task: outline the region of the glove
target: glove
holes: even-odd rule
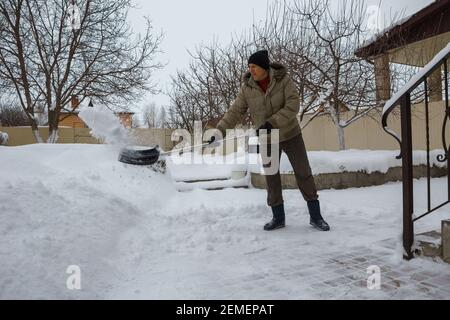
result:
[[[271,123],[266,121],[263,125],[259,127],[256,131],[257,136],[259,136],[259,131],[264,129],[267,130],[267,134],[270,134],[271,133],[271,129],[273,129],[273,126],[270,124]]]

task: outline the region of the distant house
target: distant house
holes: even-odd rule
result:
[[[75,112],[61,112],[59,118],[59,126],[61,127],[82,128],[87,128],[87,125],[81,119],[78,115],[78,111],[73,111]]]
[[[412,15],[398,22],[382,32],[358,49],[354,55],[374,62],[375,73],[378,101],[387,101],[390,97],[390,76],[389,63],[395,63],[421,67],[425,66],[432,58],[450,42],[450,0],[436,0],[424,8]],[[437,70],[430,78],[430,86],[431,90],[430,97],[431,101],[437,101],[442,100],[442,77],[441,70]]]
[[[60,127],[83,128],[87,128],[87,126],[84,122],[78,115],[79,111],[74,111],[70,112],[61,112],[59,117],[60,117],[59,125]],[[118,117],[120,122],[124,127],[128,128],[132,128],[132,120],[134,113],[132,112],[115,112],[116,116]]]
[[[71,107],[73,111],[61,111],[59,117],[59,127],[83,128],[87,128],[87,126],[84,122],[78,115],[79,111],[75,109],[77,109],[79,105],[79,101],[76,97],[72,97],[71,102]],[[135,112],[115,112],[115,114],[119,119],[120,123],[127,128],[132,128],[132,119]]]
[[[116,116],[118,116],[119,119],[121,124],[123,125],[127,128],[131,128],[132,126],[132,120],[134,113],[135,112],[115,112]]]

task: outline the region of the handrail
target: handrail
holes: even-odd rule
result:
[[[445,62],[446,64],[450,55],[450,41],[446,47],[439,52],[428,64],[408,81],[400,90],[395,93],[391,99],[387,101],[383,109],[382,118],[382,122],[383,130],[394,138],[400,145],[400,154],[395,158],[400,159],[402,156],[401,140],[395,131],[387,127],[387,119],[389,115],[395,107],[399,104],[400,100],[405,94],[409,94],[420,84],[429,76],[439,67]]]
[[[445,205],[450,203],[450,152],[445,137],[447,122],[450,118],[450,114],[448,82],[448,65],[450,54],[450,41],[446,47],[439,52],[427,65],[410,79],[384,106],[382,117],[382,125],[384,131],[395,138],[400,145],[400,153],[396,159],[402,158],[402,182],[403,204],[403,238],[404,258],[409,259],[414,257],[413,245],[414,243],[414,222],[424,217]],[[441,162],[447,161],[447,184],[448,200],[435,208],[431,208],[431,174],[429,156],[430,158],[429,116],[429,110],[428,87],[427,79],[434,72],[443,65],[444,67],[445,98],[445,113],[442,130],[442,140],[444,148],[444,155],[438,155],[437,160]],[[427,211],[418,217],[413,219],[414,213],[413,167],[411,101],[411,92],[423,83],[424,84],[425,98],[426,143],[427,157]],[[401,140],[397,133],[387,127],[387,119],[396,105],[400,105],[401,113]]]

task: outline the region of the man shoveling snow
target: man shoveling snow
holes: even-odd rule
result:
[[[249,109],[252,121],[258,130],[266,130],[269,134],[271,129],[279,129],[279,158],[282,150],[286,153],[293,167],[297,183],[303,197],[307,203],[310,215],[310,225],[322,231],[327,231],[331,229],[321,215],[317,191],[309,163],[299,124],[296,116],[299,110],[299,95],[293,82],[287,74],[286,68],[278,63],[270,63],[267,50],[262,50],[251,55],[248,61],[249,72],[244,75],[242,86],[235,102],[228,110],[216,127],[225,135],[227,129],[234,128]],[[264,226],[264,230],[274,230],[285,226],[285,215],[280,174],[279,170],[274,174],[265,175],[267,184],[267,204],[271,207],[273,214],[272,220]],[[216,140],[214,136],[208,141],[212,144]],[[266,146],[269,153],[272,147],[270,143]]]

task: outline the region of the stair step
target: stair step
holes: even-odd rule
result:
[[[422,256],[431,257],[442,257],[441,231],[437,230],[433,230],[428,232],[422,233],[415,236],[415,240],[416,240],[418,244],[417,253]]]

